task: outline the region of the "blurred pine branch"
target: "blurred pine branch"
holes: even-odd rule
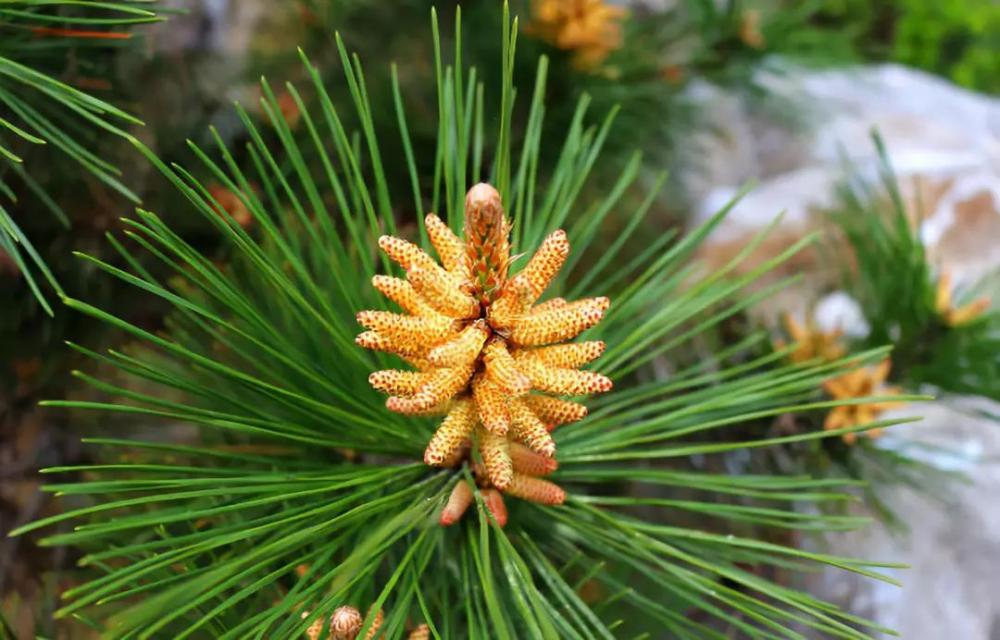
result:
[[[904,197],[882,141],[876,134],[874,141],[879,153],[878,180],[874,182],[858,174],[842,186],[839,205],[829,213],[852,251],[833,253],[842,275],[842,288],[857,300],[870,330],[861,346],[893,343],[894,378],[912,389],[926,383],[947,392],[976,394],[1000,400],[1000,366],[995,357],[1000,341],[1000,314],[988,296],[970,296],[971,291],[989,289],[995,275],[964,290],[956,291],[946,268],[931,263],[921,235],[925,214],[920,201]]]
[[[46,312],[53,313],[42,289],[42,280],[61,296],[63,290],[42,257],[15,221],[15,210],[25,208],[19,197],[34,197],[65,227],[69,228],[69,218],[53,197],[52,175],[42,169],[52,165],[52,152],[64,155],[113,191],[136,203],[140,199],[119,180],[120,170],[94,152],[95,142],[101,135],[125,136],[123,127],[142,123],[126,112],[93,94],[93,88],[103,87],[106,81],[100,77],[102,58],[128,45],[133,38],[130,26],[160,20],[151,8],[155,0],[136,2],[92,2],[73,0],[8,0],[0,4],[0,250],[11,259]],[[39,153],[42,145],[48,153]]]

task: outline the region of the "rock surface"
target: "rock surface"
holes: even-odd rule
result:
[[[858,69],[820,72],[794,72],[766,80],[778,97],[810,114],[806,127],[794,127],[762,114],[740,98],[710,87],[696,87],[695,94],[704,104],[714,132],[691,141],[704,151],[703,171],[687,177],[686,187],[698,204],[698,219],[705,219],[728,201],[747,180],[759,184],[737,204],[704,253],[711,264],[720,264],[745,245],[750,237],[783,211],[782,225],[758,255],[772,255],[821,225],[815,212],[833,203],[836,188],[846,175],[845,159],[861,176],[875,179],[879,157],[869,135],[876,129],[883,139],[910,210],[924,212],[921,231],[934,261],[948,268],[959,283],[971,281],[1000,265],[1000,100],[969,92],[930,75],[893,64]],[[788,272],[820,267],[817,255],[808,252],[789,265]]]
[[[837,571],[824,571],[809,585],[812,592],[896,631],[906,640],[997,640],[1000,635],[1000,513],[996,501],[1000,488],[1000,422],[974,415],[977,410],[1000,416],[1000,405],[976,398],[958,398],[922,406],[923,421],[894,427],[880,441],[880,446],[904,448],[910,457],[920,457],[937,468],[961,473],[966,480],[937,483],[944,499],[933,498],[899,486],[883,490],[882,496],[900,518],[909,523],[910,533],[895,533],[880,525],[830,537],[828,550],[836,554],[909,564],[910,569],[893,569],[885,572],[903,585],[899,587]]]

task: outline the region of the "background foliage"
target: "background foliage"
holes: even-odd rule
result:
[[[36,198],[61,225],[68,227],[71,221],[60,202],[71,196],[52,176],[59,174],[61,163],[67,160],[76,164],[63,172],[82,168],[99,184],[136,203],[139,198],[120,180],[121,170],[94,152],[101,135],[123,135],[123,127],[142,122],[112,104],[90,93],[112,88],[105,76],[117,50],[132,43],[129,26],[158,20],[156,14],[141,5],[147,3],[17,0],[0,6],[0,103],[4,111],[0,122],[4,134],[0,141],[0,189],[9,204],[0,204],[0,250],[11,260],[46,311],[51,311],[31,270],[37,270],[57,292],[62,293],[59,284],[26,235],[20,230],[8,207],[18,206],[19,195]],[[85,180],[74,181],[76,196],[86,185]]]
[[[996,3],[971,0],[948,0],[941,2],[930,0],[894,0],[876,3],[852,0],[825,0],[817,19],[820,23],[843,28],[852,36],[853,46],[861,55],[881,60],[889,60],[917,67],[943,76],[970,89],[993,93],[999,90],[996,52],[1000,22],[1000,8]]]

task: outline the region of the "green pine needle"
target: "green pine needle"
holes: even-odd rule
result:
[[[109,133],[115,136],[125,136],[124,126],[143,125],[141,121],[107,101],[99,99],[59,79],[71,46],[95,45],[114,46],[131,38],[131,33],[118,29],[162,20],[155,12],[138,4],[153,4],[155,0],[135,2],[68,0],[7,0],[0,4],[0,103],[8,117],[0,118],[0,134],[11,133],[15,137],[0,136],[0,192],[13,200],[12,175],[17,178],[63,226],[69,227],[69,217],[30,175],[36,165],[50,162],[45,155],[33,154],[26,163],[22,158],[24,146],[47,145],[49,151],[62,153],[110,189],[135,203],[139,202],[138,196],[120,181],[120,170],[88,148],[89,141],[80,142],[80,130],[94,136]],[[64,291],[33,245],[18,227],[12,214],[0,203],[0,250],[12,258],[41,306],[51,316],[52,311],[39,278],[61,297]]]
[[[402,159],[411,180],[395,185],[386,181],[361,64],[336,40],[359,132],[349,131],[310,61],[302,55],[317,100],[308,106],[292,93],[303,112],[300,130],[286,123],[265,81],[263,125],[239,110],[250,137],[245,153],[190,145],[197,162],[247,207],[256,229],[243,230],[187,168],[166,165],[137,141],[132,141],[219,233],[227,247],[224,265],[201,253],[153,212],[140,210],[127,222],[126,241],[112,240],[123,261],[82,258],[174,308],[164,329],[154,332],[79,300],[65,299],[67,306],[125,331],[133,341],[127,349],[102,354],[71,345],[121,376],[106,381],[82,372],[77,377],[109,396],[107,402],[55,401],[50,406],[132,414],[145,422],[196,424],[198,442],[179,444],[110,438],[88,439],[105,461],[85,468],[85,478],[48,487],[67,499],[67,511],[19,528],[14,536],[71,521],[45,538],[45,544],[77,546],[92,579],[66,591],[59,616],[87,615],[103,622],[106,637],[300,638],[309,625],[348,603],[364,613],[366,629],[383,608],[385,635],[400,638],[409,622],[428,622],[436,638],[606,638],[665,632],[676,638],[722,638],[725,625],[753,638],[799,638],[800,625],[837,638],[866,638],[883,630],[771,578],[778,571],[804,571],[827,565],[889,582],[879,564],[815,553],[759,539],[775,530],[840,531],[861,521],[801,506],[842,501],[851,482],[764,476],[733,477],[692,470],[683,464],[689,457],[838,435],[891,422],[744,442],[726,439],[726,429],[750,420],[836,404],[822,401],[821,382],[836,372],[883,356],[877,348],[844,363],[784,365],[773,355],[719,371],[700,362],[645,383],[647,368],[757,299],[738,295],[806,242],[741,277],[735,261],[716,273],[700,274],[690,258],[727,211],[681,238],[653,236],[647,216],[655,190],[631,206],[625,195],[639,186],[638,157],[624,166],[618,185],[597,197],[583,189],[614,129],[614,111],[596,128],[584,124],[585,97],[554,165],[538,172],[547,62],[539,62],[526,135],[516,141],[511,126],[516,23],[504,19],[501,87],[485,87],[455,59],[450,65],[437,45],[435,64],[441,118],[433,186],[419,181],[410,149]],[[393,203],[411,200],[420,208],[440,203],[451,224],[461,226],[461,196],[481,170],[494,177],[514,222],[518,250],[531,250],[549,231],[564,225],[576,252],[554,290],[609,295],[615,303],[604,323],[589,332],[611,347],[597,366],[615,377],[616,391],[595,402],[589,418],[555,432],[561,466],[554,477],[570,490],[567,504],[553,508],[509,500],[510,522],[501,530],[477,493],[474,514],[449,529],[438,526],[437,515],[455,483],[472,481],[468,470],[434,470],[419,461],[435,424],[388,413],[367,375],[391,360],[355,347],[355,311],[380,306],[368,281],[391,266],[375,257],[376,238],[395,227]],[[499,100],[499,146],[488,167],[481,160],[485,102]],[[628,219],[618,238],[603,243],[612,214]],[[408,138],[403,98],[394,83],[401,140]],[[159,262],[156,268],[141,268],[140,254]]]

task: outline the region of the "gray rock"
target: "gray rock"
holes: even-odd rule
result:
[[[784,212],[783,233],[794,239],[817,227],[815,212],[832,204],[836,186],[845,178],[845,159],[862,175],[874,179],[879,160],[869,134],[876,129],[884,140],[908,204],[926,215],[920,230],[934,260],[949,268],[958,282],[973,280],[1000,265],[1000,122],[1000,99],[972,93],[926,73],[895,65],[881,65],[849,70],[816,72],[794,71],[760,78],[779,100],[783,97],[808,116],[808,127],[789,126],[778,119],[765,117],[749,102],[712,86],[695,87],[692,95],[702,103],[714,131],[700,134],[691,143],[704,151],[700,171],[686,176],[686,188],[697,203],[698,220],[713,214],[748,180],[760,184],[740,202],[714,238],[717,243],[740,241],[767,224],[780,212]]]
[[[1000,422],[974,414],[980,410],[1000,416],[1000,404],[976,398],[960,397],[921,406],[922,422],[895,426],[879,442],[881,446],[905,450],[911,457],[920,457],[939,469],[961,472],[965,479],[934,487],[943,490],[944,501],[901,487],[885,488],[881,495],[911,528],[907,534],[893,533],[879,524],[858,531],[827,536],[827,550],[836,554],[909,564],[911,568],[886,572],[903,585],[899,587],[834,570],[819,573],[809,586],[814,593],[899,632],[907,640],[996,640],[1000,635],[1000,510],[995,499],[1000,493]]]

